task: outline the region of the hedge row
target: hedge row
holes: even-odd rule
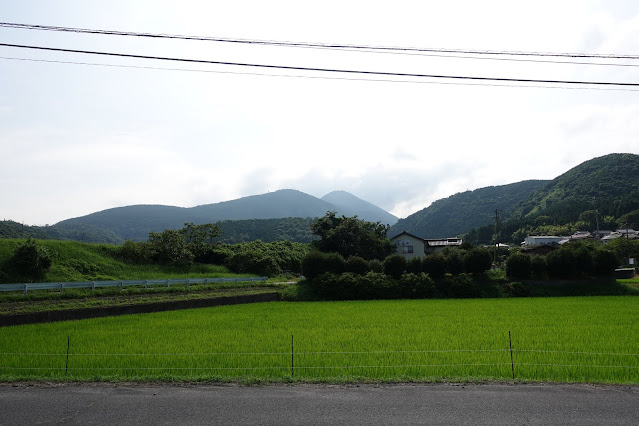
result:
[[[514,279],[527,279],[532,278],[543,279],[547,278],[564,279],[586,278],[600,276],[608,276],[613,274],[619,263],[619,259],[615,253],[602,247],[589,244],[576,244],[572,243],[561,247],[544,256],[537,255],[533,256],[523,253],[513,253],[507,258],[505,263],[507,277]]]

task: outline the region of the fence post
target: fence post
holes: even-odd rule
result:
[[[511,336],[511,332],[509,329],[509,343],[510,349],[511,363],[512,375],[513,381],[515,380],[514,363],[513,356],[512,341]]]
[[[291,376],[294,377],[294,337],[292,333],[291,338]]]
[[[60,293],[64,292],[63,291],[63,289],[64,283],[60,283]]]
[[[24,284],[24,296],[25,296],[27,295],[27,291],[28,285],[26,284]]]
[[[69,354],[70,340],[70,336],[68,336],[67,339],[67,343],[66,360],[65,371],[65,375],[66,377],[68,373],[69,361]]]

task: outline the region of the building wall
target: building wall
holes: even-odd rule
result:
[[[529,236],[525,238],[524,244],[527,245],[532,246],[548,244],[558,244],[562,239],[562,237],[554,236]]]
[[[415,257],[423,257],[425,252],[424,249],[424,241],[422,240],[406,234],[401,234],[391,239],[391,242],[395,245],[396,249],[395,253],[403,256],[407,259],[411,259]]]

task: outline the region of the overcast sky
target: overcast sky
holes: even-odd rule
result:
[[[413,77],[405,78],[188,63],[42,51],[0,46],[0,218],[41,225],[114,207],[136,204],[160,204],[187,207],[218,202],[290,187],[320,197],[334,190],[345,190],[404,218],[432,202],[462,191],[532,179],[551,179],[588,159],[614,152],[639,153],[639,87],[608,91],[595,86],[488,82]],[[639,55],[639,1],[516,1],[270,1],[0,0],[0,22],[162,34],[330,44],[502,51]],[[228,62],[400,73],[529,79],[639,83],[639,60],[595,59],[519,56],[405,54],[302,48],[42,31],[0,27],[0,43]],[[561,64],[557,61],[581,61],[589,64]]]

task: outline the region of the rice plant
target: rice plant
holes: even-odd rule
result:
[[[220,307],[55,323],[0,328],[0,380],[32,379],[85,380],[107,379],[126,380],[374,380],[513,380],[533,381],[544,380],[570,382],[639,383],[639,312],[636,298],[625,296],[605,297],[445,300],[351,301],[347,302],[284,302]]]

